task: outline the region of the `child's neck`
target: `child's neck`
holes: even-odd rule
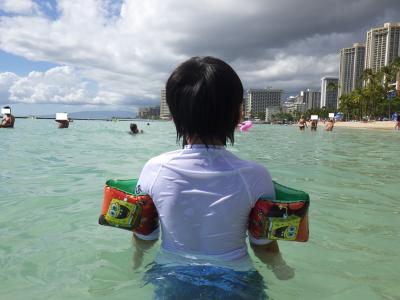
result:
[[[187,138],[187,142],[189,145],[198,144],[204,144],[204,143],[200,138],[194,137],[196,138]],[[223,144],[220,140],[213,138],[215,139],[209,140],[204,141],[209,145],[219,146],[223,146]]]

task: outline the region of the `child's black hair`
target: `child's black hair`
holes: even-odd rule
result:
[[[184,146],[187,142],[187,138],[198,138],[201,142],[207,146],[220,142],[225,146],[228,139],[233,145],[234,141],[234,132],[236,127],[240,120],[240,113],[243,100],[243,87],[240,79],[234,70],[226,63],[219,59],[211,57],[192,57],[177,67],[170,76],[166,85],[166,100],[176,127],[178,142],[182,137]]]

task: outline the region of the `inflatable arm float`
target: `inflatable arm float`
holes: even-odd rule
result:
[[[302,191],[290,188],[275,182],[273,182],[275,190],[276,199],[272,200],[262,196],[256,203],[251,211],[249,221],[249,231],[255,239],[266,238],[270,240],[282,240],[304,242],[308,241],[309,234],[308,215],[308,211],[310,199],[308,194]]]
[[[308,220],[309,196],[307,193],[284,186],[273,181],[274,184],[276,199],[272,200],[262,196],[251,210],[248,229],[254,238],[259,239],[266,238],[272,240],[281,240],[307,242],[309,234]],[[130,180],[108,180],[104,188],[104,197],[101,214],[99,220],[99,224],[129,230],[140,234],[147,235],[153,232],[159,225],[157,212],[153,201],[149,195],[142,193],[135,193],[137,183],[137,179]]]
[[[103,225],[116,227],[132,231],[144,235],[148,235],[158,228],[158,215],[152,199],[149,195],[142,193],[137,194],[135,191],[137,183],[137,179],[133,179],[131,180],[108,180],[104,188],[104,196],[101,214],[99,218],[99,224]]]

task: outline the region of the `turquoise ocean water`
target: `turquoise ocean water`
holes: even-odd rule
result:
[[[174,126],[169,122],[137,123],[146,133],[136,136],[128,135],[129,122],[74,121],[68,129],[58,130],[54,120],[17,120],[15,129],[0,129],[0,161],[2,165],[0,173],[0,299],[153,299],[152,285],[143,285],[142,277],[147,265],[154,260],[159,244],[148,251],[140,268],[133,269],[134,249],[129,232],[98,225],[97,221],[101,207],[103,187],[106,178],[136,178],[144,164],[150,158],[163,152],[176,149]],[[280,242],[284,264],[273,267],[264,265],[249,251],[256,267],[263,277],[267,287],[266,292],[271,299],[399,299],[400,241],[400,133],[392,131],[372,131],[335,128],[333,132],[299,132],[295,126],[256,125],[246,134],[237,133],[235,146],[228,148],[240,157],[256,161],[266,166],[277,182],[309,192],[311,197],[310,218],[310,241],[306,243]]]

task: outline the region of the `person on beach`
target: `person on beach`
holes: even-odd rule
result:
[[[325,130],[328,131],[332,131],[334,126],[334,122],[333,118],[330,118],[325,125]]]
[[[397,130],[395,129],[400,130],[400,113],[398,112],[397,111],[396,124],[394,128],[395,130]]]
[[[2,120],[0,124],[0,128],[13,128],[14,126],[15,121],[15,117],[11,114],[11,110],[10,106],[4,106],[3,109],[3,111],[6,111],[6,113],[4,113]]]
[[[304,117],[304,115],[301,115],[300,119],[299,120],[298,124],[300,131],[304,131],[307,126],[307,123]]]
[[[151,196],[159,215],[162,235],[161,248],[162,252],[181,257],[200,257],[209,264],[215,261],[242,261],[248,258],[246,239],[249,214],[261,194],[275,199],[275,193],[271,176],[265,167],[254,162],[241,159],[225,148],[228,142],[234,144],[234,132],[242,114],[243,88],[241,81],[235,71],[224,61],[211,57],[193,57],[177,67],[170,76],[166,84],[166,98],[176,129],[177,141],[182,141],[183,149],[165,153],[150,159],[143,168],[139,177],[136,192],[144,192]],[[282,262],[277,241],[254,238],[249,232],[249,240],[256,256],[266,263],[271,263],[271,257],[275,257],[273,263],[277,270],[278,261]],[[160,232],[156,230],[147,236],[141,236],[134,233],[134,239],[139,245],[141,240],[156,240]]]

